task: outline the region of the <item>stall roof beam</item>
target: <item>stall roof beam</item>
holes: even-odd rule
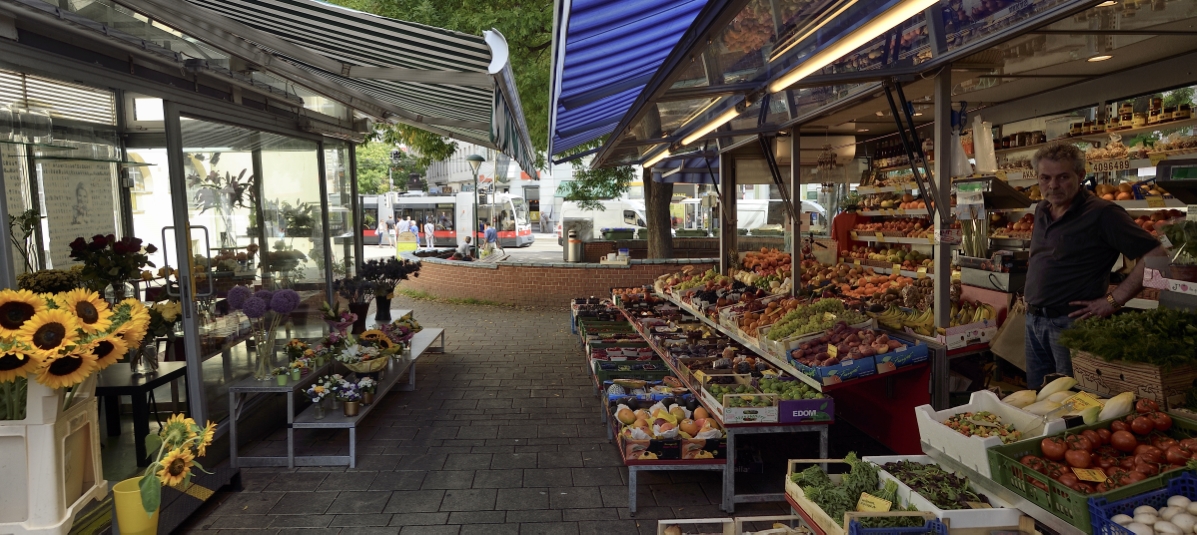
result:
[[[455,71],[410,69],[397,67],[373,67],[342,65],[341,74],[347,77],[394,81],[412,82],[449,85],[462,85],[488,87],[493,86],[494,80],[488,74]]]
[[[753,83],[737,83],[720,85],[673,89],[662,95],[658,102],[680,101],[734,95],[742,95],[747,94],[759,88],[759,84]]]

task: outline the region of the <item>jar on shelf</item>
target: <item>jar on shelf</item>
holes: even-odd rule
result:
[[[1182,104],[1178,106],[1173,118],[1177,120],[1185,119],[1189,119],[1192,117],[1191,106],[1190,104]]]
[[[1133,118],[1133,122],[1132,124],[1134,128],[1138,128],[1147,126],[1148,122],[1147,114],[1139,112],[1141,113],[1134,113]]]
[[[1152,111],[1162,111],[1163,107],[1163,101],[1161,97],[1154,97],[1150,99],[1150,103],[1149,110]]]
[[[1080,122],[1075,122],[1070,125],[1069,135],[1075,136],[1082,135],[1083,124]]]
[[[1110,117],[1106,125],[1106,131],[1113,131],[1119,129],[1120,125],[1120,118],[1115,115]]]
[[[1001,140],[1001,147],[1002,149],[1006,149],[1011,147],[1011,140],[1010,136],[1003,136]]]
[[[1161,114],[1161,121],[1169,121],[1177,119],[1176,115],[1176,107],[1166,107]]]
[[[1120,120],[1120,124],[1122,128],[1130,128],[1134,126],[1134,112],[1126,112],[1121,114]]]
[[[1084,121],[1082,125],[1082,134],[1089,134],[1093,133],[1094,125],[1094,121]]]
[[[1120,116],[1127,115],[1133,115],[1133,103],[1129,102],[1124,102],[1119,106],[1119,110],[1118,112]]]
[[[1162,110],[1152,108],[1149,113],[1147,120],[1148,125],[1153,125],[1158,124],[1161,120]]]
[[[1032,144],[1041,144],[1045,142],[1045,131],[1035,131],[1031,133],[1030,142]]]

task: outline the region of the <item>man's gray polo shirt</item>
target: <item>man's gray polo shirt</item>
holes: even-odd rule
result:
[[[1159,241],[1133,221],[1125,209],[1112,202],[1103,200],[1082,189],[1064,216],[1053,222],[1050,212],[1050,203],[1040,200],[1035,212],[1025,296],[1027,304],[1047,308],[1072,308],[1069,302],[1099,299],[1107,294],[1111,269],[1121,253],[1132,259],[1140,258],[1160,245]]]

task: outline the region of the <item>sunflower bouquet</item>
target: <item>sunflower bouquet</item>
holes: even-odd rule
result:
[[[146,335],[151,316],[142,303],[131,297],[111,306],[94,291],[79,289],[57,294],[36,294],[27,290],[0,290],[0,420],[24,419],[28,378],[32,375],[37,382],[51,389],[70,389],[63,405],[64,410],[70,407],[81,383],[92,374],[117,362],[133,347],[138,346]]]
[[[188,486],[193,473],[192,467],[208,474],[195,458],[206,455],[206,449],[214,439],[216,424],[209,422],[201,428],[195,421],[180,414],[175,414],[169,418],[158,435],[147,435],[146,440],[147,450],[155,451],[154,460],[147,468],[144,476],[139,483],[143,507],[148,515],[152,516],[159,507],[161,499],[161,487],[167,485],[183,489]]]

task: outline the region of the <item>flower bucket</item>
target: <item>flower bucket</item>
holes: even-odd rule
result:
[[[117,483],[112,489],[116,510],[117,521],[121,535],[156,535],[158,526],[159,510],[155,510],[152,515],[147,515],[143,506],[139,484],[144,476],[138,476]]]
[[[290,375],[284,374],[276,376],[278,386],[286,386],[288,382],[289,376]]]
[[[391,313],[391,305],[392,299],[384,296],[376,296],[376,313],[375,318],[376,322],[388,322],[392,320]]]
[[[357,318],[353,323],[351,333],[355,335],[360,334],[366,330],[365,326],[369,307],[369,303],[349,303],[348,307],[351,312],[357,316]]]
[[[359,412],[360,404],[358,401],[343,401],[343,412],[345,416],[350,417],[357,416]]]

